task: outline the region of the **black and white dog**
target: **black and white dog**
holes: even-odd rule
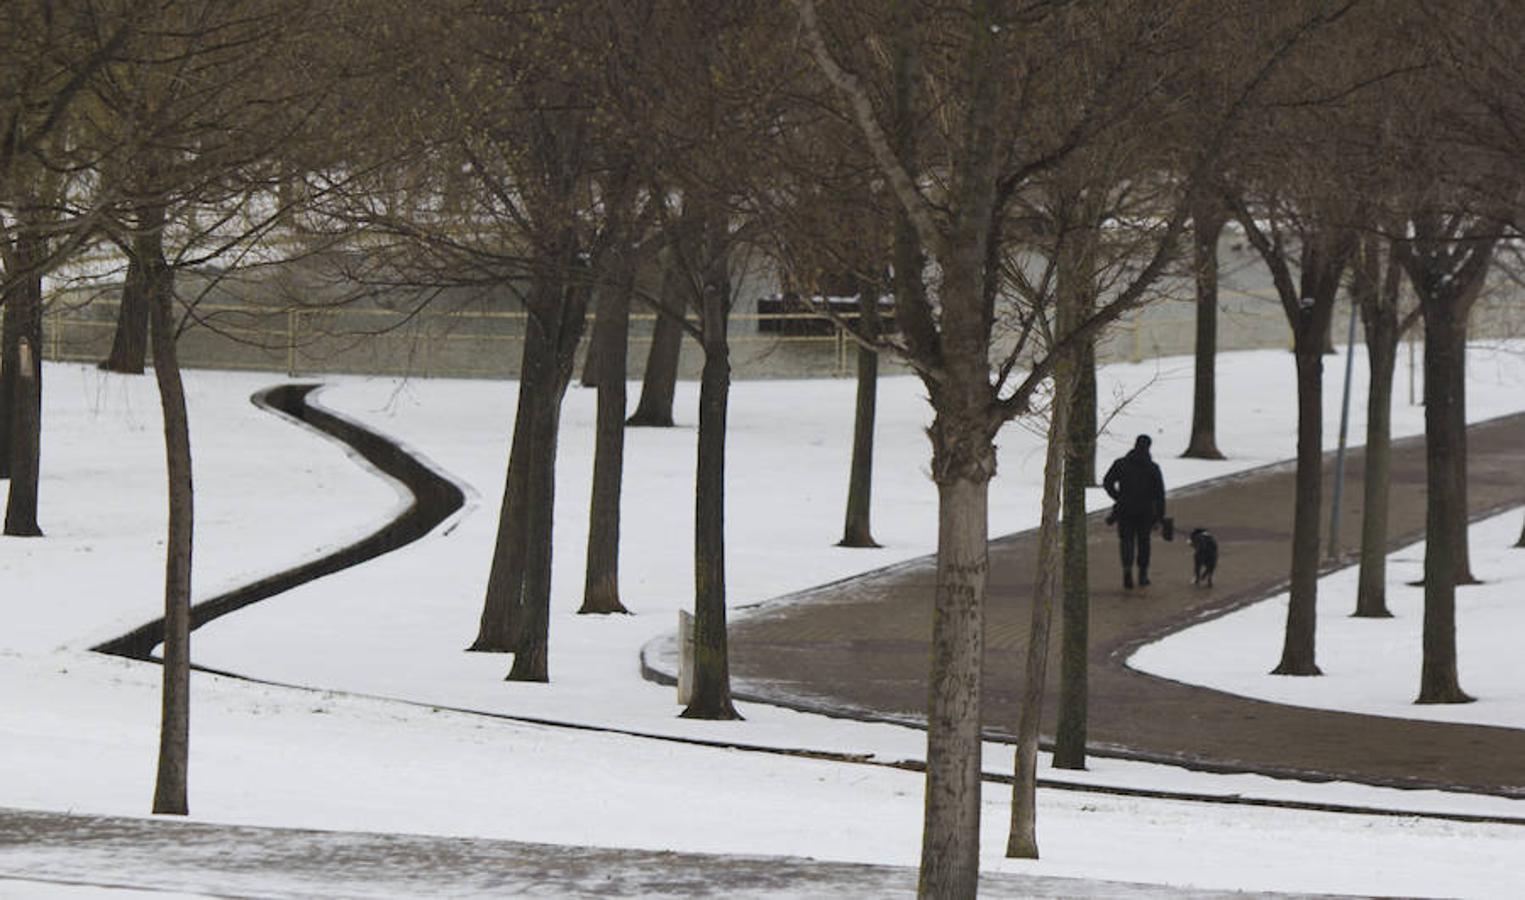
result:
[[[1219,553],[1218,544],[1213,535],[1204,528],[1195,528],[1190,533],[1189,540],[1193,548],[1194,562],[1194,584],[1200,585],[1205,581],[1207,586],[1211,588]]]

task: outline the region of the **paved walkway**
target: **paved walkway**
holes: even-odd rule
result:
[[[879,898],[914,895],[917,874],[914,868],[823,862],[801,858],[713,855],[563,846],[463,838],[282,829],[191,823],[159,819],[95,817],[0,809],[0,896],[25,896],[44,885],[74,885],[206,895],[268,898],[565,897],[640,897],[675,896]],[[1287,895],[1194,891],[1149,885],[984,873],[980,883],[981,896],[1039,898],[1249,898]]]
[[[1374,717],[1279,705],[1165,680],[1128,669],[1123,663],[1134,648],[1159,636],[1285,590],[1289,569],[1294,469],[1283,464],[1172,493],[1169,507],[1180,531],[1206,525],[1222,543],[1222,559],[1213,590],[1193,587],[1187,545],[1156,541],[1151,588],[1127,592],[1121,590],[1115,534],[1093,516],[1090,531],[1091,623],[1089,741],[1093,750],[1214,770],[1249,771],[1320,780],[1331,778],[1386,786],[1444,788],[1525,798],[1525,730]],[[897,721],[924,722],[934,565],[924,559],[807,592],[737,621],[731,633],[732,671],[738,695],[812,710]],[[992,737],[1007,737],[1015,729],[1028,630],[1035,536],[1030,532],[993,541],[987,619],[985,727]],[[1525,413],[1474,425],[1469,431],[1470,503],[1475,516],[1525,503],[1525,477],[1520,473],[1525,427]],[[1396,442],[1392,466],[1390,531],[1395,547],[1423,537],[1425,488],[1423,438]],[[1358,546],[1363,455],[1348,457],[1341,546]],[[1051,660],[1044,735],[1052,735],[1059,665]],[[1279,659],[1281,635],[1266,635],[1264,653],[1267,672]],[[1326,467],[1326,499],[1332,479],[1332,456]]]

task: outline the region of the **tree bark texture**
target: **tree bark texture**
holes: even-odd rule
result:
[[[1381,618],[1391,617],[1385,598],[1391,446],[1391,408],[1399,336],[1399,267],[1389,258],[1384,270],[1376,240],[1368,240],[1353,274],[1352,295],[1361,308],[1369,371],[1363,481],[1363,509],[1356,617]]]
[[[627,253],[622,255],[614,286],[601,297],[588,360],[597,359],[595,371],[597,395],[595,454],[590,506],[584,593],[579,614],[628,613],[619,596],[619,545],[620,539],[629,315],[634,272]],[[589,373],[585,362],[584,377]]]
[[[1449,445],[1446,457],[1453,470],[1450,476],[1456,501],[1446,504],[1451,517],[1445,520],[1449,538],[1449,561],[1453,568],[1451,585],[1476,583],[1470,570],[1466,507],[1465,366],[1466,325],[1471,307],[1482,291],[1498,239],[1495,224],[1482,220],[1468,223],[1464,218],[1420,210],[1409,217],[1413,238],[1395,245],[1395,252],[1419,298],[1426,332],[1425,369],[1426,432],[1429,440],[1431,393],[1441,388],[1447,392],[1441,403],[1448,415]],[[1451,383],[1430,382],[1430,342],[1438,340],[1445,344],[1438,359]],[[1430,529],[1426,541],[1434,541],[1434,532]]]
[[[725,568],[725,454],[730,370],[728,337],[729,285],[723,256],[710,262],[700,297],[704,358],[700,389],[695,510],[695,551],[694,680],[691,701],[680,715],[685,718],[729,720],[742,718],[733,706],[729,676]]]
[[[968,110],[961,125],[965,138],[953,163],[950,188],[952,214],[946,230],[938,234],[925,207],[908,182],[894,186],[915,235],[936,252],[942,271],[941,312],[936,329],[929,328],[930,308],[924,303],[911,305],[907,321],[897,321],[914,355],[939,364],[941,379],[925,379],[934,410],[932,472],[939,489],[939,544],[929,701],[926,803],[918,892],[921,897],[956,898],[976,896],[978,885],[981,798],[980,767],[980,723],[985,594],[988,577],[988,490],[995,469],[989,364],[991,320],[986,288],[994,273],[986,269],[996,189],[996,48],[1004,21],[995,8],[977,4],[968,23],[969,49],[964,62],[969,85]],[[910,4],[901,4],[897,12],[899,40],[910,40]]]
[[[514,660],[506,680],[540,682],[549,681],[548,651],[551,591],[556,460],[561,406],[575,362],[576,351],[586,320],[587,288],[570,278],[574,244],[569,236],[563,239],[555,258],[559,262],[544,289],[536,294],[545,301],[530,313],[526,339],[543,345],[533,356],[539,368],[533,378],[526,379],[525,386],[533,388],[529,404],[531,426],[526,456],[523,588],[514,629]]]
[[[1225,458],[1216,444],[1216,367],[1218,292],[1218,241],[1227,220],[1227,213],[1205,202],[1199,204],[1193,219],[1193,264],[1196,301],[1193,412],[1189,444],[1182,456],[1187,458],[1216,459]]]
[[[878,352],[860,344],[857,349],[857,374],[853,442],[843,536],[838,546],[861,548],[872,548],[880,546],[873,538],[871,530],[871,498],[878,367]],[[871,343],[879,337],[878,299],[876,290],[865,289],[858,296],[860,336]]]
[[[1059,521],[1069,410],[1069,383],[1074,365],[1063,359],[1055,371],[1055,390],[1049,426],[1038,539],[1038,551],[1032,601],[1033,609],[1022,690],[1023,698],[1016,737],[1011,827],[1006,852],[1008,858],[1039,859],[1036,825],[1036,769],[1053,608],[1059,586],[1060,546]]]
[[[1323,329],[1303,328],[1296,334],[1294,351],[1297,373],[1298,415],[1297,464],[1290,593],[1281,660],[1271,673],[1282,675],[1308,676],[1321,674],[1315,660],[1317,582],[1320,555],[1319,540],[1322,462],[1322,411]]]
[[[920,891],[921,896],[974,897],[978,876],[981,776],[980,710],[983,648],[983,605],[988,575],[988,481],[976,475],[938,482],[939,518],[937,576],[934,601],[929,692],[928,748]]]
[[[540,682],[549,682],[548,656],[550,581],[553,550],[552,539],[555,489],[555,458],[563,385],[558,391],[552,383],[550,389],[536,390],[530,401],[531,424],[524,497],[525,518],[523,587],[515,629],[514,660],[506,680]],[[541,387],[555,377],[553,373],[542,373],[536,380]]]
[[[42,283],[40,265],[46,254],[45,238],[24,226],[15,241],[15,257],[21,277],[4,303],[5,342],[7,378],[0,380],[6,391],[5,443],[0,445],[0,456],[6,457],[4,473],[10,479],[3,531],[5,535],[31,537],[42,535],[38,520],[40,461],[42,374]]]
[[[1072,458],[1078,461],[1080,483],[1087,487],[1099,486],[1097,472],[1098,388],[1094,337],[1085,341],[1082,348],[1072,403],[1070,439],[1075,442],[1071,448]]]
[[[1389,485],[1391,469],[1391,409],[1397,350],[1396,328],[1391,343],[1384,345],[1373,344],[1368,330],[1369,382],[1363,480],[1363,512],[1356,616],[1380,618],[1392,617],[1385,600]]]
[[[112,345],[107,358],[99,364],[102,370],[126,374],[142,374],[145,369],[148,340],[149,306],[145,288],[144,267],[134,254],[129,254]]]
[[[1322,461],[1322,386],[1324,345],[1342,275],[1355,247],[1355,235],[1344,228],[1317,225],[1300,228],[1298,278],[1294,280],[1289,252],[1278,232],[1268,233],[1249,210],[1240,205],[1235,213],[1247,237],[1268,267],[1292,335],[1297,378],[1298,424],[1290,593],[1282,656],[1272,674],[1302,676],[1321,675],[1315,659],[1316,602],[1320,557],[1319,539]]]
[[[517,644],[516,624],[523,588],[527,519],[527,478],[530,465],[528,459],[532,442],[533,400],[538,390],[529,382],[545,366],[538,357],[548,351],[543,341],[530,341],[527,336],[522,352],[515,422],[488,581],[477,636],[468,650],[482,652],[513,652]]]
[[[1089,601],[1086,502],[1085,442],[1090,433],[1083,415],[1077,415],[1084,405],[1084,396],[1077,391],[1071,400],[1072,412],[1068,422],[1063,478],[1062,521],[1062,637],[1059,705],[1054,748],[1054,767],[1066,769],[1085,769],[1088,708],[1088,647]]]
[[[637,408],[626,423],[633,427],[674,427],[673,411],[675,391],[682,346],[683,329],[679,321],[685,310],[681,289],[681,273],[670,263],[664,268],[660,302],[662,307],[657,314],[642,380],[642,388]]]
[[[597,296],[594,306],[593,322],[589,343],[584,357],[579,386],[586,388],[597,388],[600,383],[599,367],[602,362],[600,350],[611,342],[608,333],[614,325],[614,320],[620,316],[616,311],[609,309],[604,296],[610,291],[604,291]],[[628,304],[624,318],[628,328]]]
[[[969,233],[972,223],[988,220],[973,197],[960,200],[967,216],[954,231],[944,269],[940,335],[945,379],[927,382],[934,410],[932,472],[939,489],[938,575],[933,614],[932,663],[929,688],[927,778],[919,893],[922,897],[974,897],[978,883],[980,820],[980,702],[984,637],[984,607],[988,570],[988,489],[996,465],[989,416],[990,388],[988,369],[989,338],[982,281],[986,234]]]
[[[1421,677],[1418,703],[1458,703],[1472,700],[1461,688],[1458,677],[1455,620],[1456,532],[1451,523],[1464,514],[1456,508],[1462,497],[1455,479],[1458,471],[1454,455],[1465,450],[1456,439],[1454,406],[1459,402],[1458,382],[1465,345],[1464,331],[1453,321],[1450,307],[1427,303],[1424,308],[1426,335],[1424,355],[1426,390],[1425,422],[1428,502],[1427,506]]]
[[[187,408],[176,348],[176,327],[173,314],[173,270],[165,263],[162,247],[163,209],[154,209],[140,219],[135,253],[144,263],[145,289],[149,299],[155,375],[163,414],[169,504],[165,576],[165,641],[163,647],[161,724],[157,773],[152,810],[155,814],[188,814],[189,660],[189,633],[194,514],[194,498]]]
[[[1054,377],[1056,409],[1049,440],[1061,444],[1062,455],[1050,463],[1061,469],[1062,524],[1056,539],[1062,555],[1058,580],[1062,594],[1062,633],[1059,700],[1053,762],[1055,768],[1084,769],[1086,764],[1089,600],[1085,490],[1088,483],[1087,464],[1094,461],[1095,431],[1094,343],[1088,339],[1079,346],[1061,352]],[[1060,248],[1057,275],[1058,334],[1066,340],[1094,311],[1096,294],[1095,255],[1100,214],[1085,193],[1077,194],[1083,219]],[[1045,469],[1045,493],[1051,473]],[[1036,853],[1035,833],[1031,845]]]
[[[1452,559],[1455,585],[1473,585],[1479,583],[1470,566],[1469,518],[1467,514],[1468,480],[1466,418],[1466,350],[1468,319],[1468,311],[1463,309],[1459,316],[1453,317],[1456,332],[1452,338],[1455,345],[1453,381],[1455,396],[1449,408],[1452,416],[1451,429],[1457,446],[1453,455],[1454,474],[1453,481],[1457,495],[1450,524],[1452,532]]]

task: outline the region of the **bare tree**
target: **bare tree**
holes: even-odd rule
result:
[[[189,627],[193,553],[194,501],[188,413],[176,348],[178,327],[174,313],[174,269],[165,263],[163,248],[164,208],[149,205],[142,210],[134,249],[144,268],[145,292],[150,302],[155,376],[161,398],[169,501],[165,573],[165,641],[163,647],[160,737],[157,772],[152,809],[155,814],[188,814],[190,668]]]
[[[620,493],[622,484],[626,394],[628,327],[637,261],[632,232],[632,180],[626,170],[611,183],[607,202],[615,206],[610,211],[611,282],[599,296],[598,320],[604,327],[595,326],[588,360],[597,360],[590,373],[585,362],[585,376],[591,374],[598,392],[595,459],[590,504],[584,595],[580,613],[628,613],[619,596]]]
[[[25,4],[6,11],[6,27],[0,30],[0,306],[4,306],[4,341],[0,359],[0,478],[12,477],[6,534],[40,535],[37,520],[37,478],[40,462],[43,278],[91,238],[111,197],[100,187],[94,171],[111,148],[82,144],[81,133],[87,118],[89,87],[105,68],[118,61],[139,22],[139,11],[130,4]],[[29,353],[26,362],[19,358],[24,344]]]
[[[1225,21],[1221,9],[1202,19],[1183,7],[1120,13],[1108,6],[1061,7],[974,3],[956,8],[899,2],[888,10],[834,7],[831,23],[822,21],[812,0],[796,0],[804,45],[912,228],[909,237],[937,268],[936,302],[897,302],[898,339],[884,343],[923,378],[933,407],[931,473],[939,491],[939,531],[928,714],[928,766],[920,892],[929,896],[971,896],[976,890],[978,867],[980,693],[989,480],[994,473],[993,438],[1004,421],[1031,411],[1034,392],[1049,380],[1068,351],[1141,302],[1166,266],[1188,217],[1184,201],[1222,145],[1226,126],[1198,132],[1202,140],[1184,154],[1186,178],[1156,184],[1176,191],[1175,202],[1164,202],[1128,280],[1076,328],[1033,356],[1034,311],[1002,320],[997,301],[1004,293],[1011,204],[1035,179],[1083,148],[1127,129],[1168,128],[1170,109],[1153,107],[1153,86],[1189,60],[1170,51],[1204,40],[1209,23]],[[914,166],[902,155],[885,106],[907,81],[928,85],[937,112],[919,132]],[[1329,13],[1322,11],[1277,34],[1255,59],[1275,61]],[[1035,595],[1034,654],[1046,653],[1045,593]],[[996,353],[992,339],[996,321],[1015,325],[1016,339]],[[1262,80],[1273,62],[1257,63],[1231,96],[1238,97]],[[1036,855],[1036,843],[1015,828],[1008,853]],[[906,79],[896,59],[912,59],[917,78]],[[1222,111],[1224,123],[1237,113],[1237,100]],[[1056,475],[1062,445],[1049,453]],[[1047,507],[1057,514],[1057,489]],[[1032,360],[1021,376],[1017,363]]]
[[[1337,295],[1346,269],[1356,257],[1359,234],[1371,209],[1374,111],[1381,107],[1379,88],[1410,68],[1413,60],[1389,49],[1382,8],[1354,5],[1355,11],[1313,41],[1298,65],[1284,67],[1246,133],[1243,148],[1223,180],[1223,196],[1250,243],[1266,265],[1292,335],[1298,399],[1297,458],[1289,602],[1281,656],[1272,674],[1305,676],[1321,674],[1316,659],[1316,604],[1320,558],[1323,365]]]
[[[1216,460],[1225,458],[1216,443],[1216,368],[1219,260],[1217,243],[1230,215],[1211,191],[1203,191],[1192,212],[1193,268],[1196,306],[1192,422],[1189,443],[1182,457]]]
[[[1304,200],[1297,207],[1278,197],[1255,207],[1235,198],[1236,215],[1250,242],[1266,263],[1293,336],[1298,402],[1297,461],[1290,594],[1282,654],[1273,674],[1306,676],[1321,674],[1315,659],[1316,618],[1322,463],[1322,399],[1324,340],[1343,273],[1355,249],[1355,236],[1337,214],[1319,205],[1320,200]]]
[[[870,282],[857,291],[857,333],[860,341],[856,353],[856,383],[852,448],[843,532],[839,546],[848,547],[871,548],[880,546],[873,538],[871,524],[871,500],[879,354],[874,345],[879,341],[882,330],[879,311],[880,295],[877,285]]]
[[[176,343],[184,328],[199,321],[195,306],[205,295],[180,296],[176,274],[214,261],[226,267],[267,234],[276,217],[259,207],[265,186],[264,168],[278,148],[297,139],[322,94],[315,86],[287,80],[294,36],[318,24],[303,5],[282,0],[240,0],[236,3],[178,0],[155,6],[135,30],[124,64],[102,68],[90,82],[90,91],[112,114],[93,119],[99,146],[122,148],[102,177],[119,200],[106,226],[139,267],[140,288],[148,306],[152,351],[163,416],[169,510],[166,539],[165,622],[160,747],[153,812],[184,815],[188,810],[189,729],[189,622],[193,558],[194,503],[189,423]]]
[[[1374,231],[1363,235],[1351,271],[1350,295],[1361,311],[1369,371],[1363,479],[1362,531],[1356,617],[1390,618],[1385,595],[1388,542],[1388,511],[1391,447],[1391,409],[1398,344],[1403,333],[1414,324],[1420,312],[1417,306],[1406,314],[1400,310],[1402,269],[1394,258],[1389,243]]]
[[[43,323],[42,270],[48,253],[46,231],[36,207],[21,211],[16,237],[5,249],[6,272],[15,274],[4,297],[3,318],[4,345],[3,360],[4,373],[0,380],[6,392],[0,412],[4,419],[0,437],[4,437],[5,464],[0,473],[9,476],[10,482],[3,529],[4,535],[30,537],[43,535],[38,523],[38,497],[40,466]]]
[[[1465,407],[1462,393],[1467,317],[1487,275],[1497,241],[1498,225],[1463,214],[1426,211],[1415,214],[1409,223],[1412,238],[1398,242],[1395,250],[1415,289],[1425,324],[1425,419],[1427,482],[1426,548],[1424,568],[1425,604],[1419,703],[1458,703],[1473,700],[1459,687],[1455,638],[1455,591],[1459,576],[1466,524],[1464,470]]]
[[[642,387],[637,407],[626,423],[632,427],[670,427],[674,426],[673,407],[684,331],[681,324],[683,304],[680,294],[679,273],[669,261],[662,266],[661,285],[654,306],[658,311],[655,315],[650,345],[642,376]]]

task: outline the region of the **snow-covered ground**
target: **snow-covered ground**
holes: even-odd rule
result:
[[[622,589],[633,616],[578,617],[595,410],[592,392],[573,389],[562,420],[550,685],[505,683],[505,657],[461,652],[475,634],[515,405],[512,383],[334,378],[317,401],[396,437],[468,487],[468,506],[443,528],[404,550],[221,619],[192,638],[196,662],[310,690],[196,676],[193,700],[191,804],[195,819],[216,822],[490,837],[600,846],[806,856],[832,860],[916,864],[921,816],[921,777],[893,769],[696,746],[653,737],[862,753],[887,761],[921,758],[924,736],[906,728],[845,722],[748,704],[743,723],[679,721],[672,691],[640,680],[636,652],[691,603],[694,384],[679,386],[680,429],[628,432]],[[146,813],[153,781],[158,669],[89,653],[87,647],[151,618],[158,606],[164,509],[157,407],[151,380],[104,375],[83,366],[48,367],[42,523],[47,539],[0,542],[0,806],[130,815]],[[991,784],[984,800],[987,869],[1222,888],[1500,896],[1519,890],[1522,827],[1199,804],[1055,791],[1040,794],[1041,862],[1003,860],[1007,791]],[[837,549],[851,431],[851,382],[740,382],[733,389],[728,486],[728,579],[733,609],[933,550],[935,493],[927,478],[926,403],[914,378],[881,383],[874,503],[879,550]],[[198,508],[196,596],[203,597],[356,536],[392,514],[398,493],[334,445],[247,403],[270,375],[190,374]],[[1267,350],[1220,358],[1219,442],[1228,462],[1175,460],[1189,421],[1191,360],[1178,358],[1106,368],[1101,397],[1118,410],[1101,445],[1106,459],[1148,431],[1172,487],[1291,457],[1295,414],[1290,354]],[[1166,767],[1101,760],[1074,781],[1525,818],[1525,801],[1179,772]],[[1501,640],[1495,657],[1468,633],[1520,634],[1525,609],[1502,604],[1495,620],[1463,615],[1463,683],[1516,728],[1524,690]],[[1017,424],[1004,431],[991,512],[993,535],[1033,526],[1042,457],[1040,435]],[[1469,411],[1473,421],[1525,409],[1525,345],[1478,348],[1470,362]],[[1264,657],[1276,635],[1246,614],[1211,623],[1226,660]],[[1525,580],[1525,551],[1484,556],[1488,525],[1478,528],[1475,567],[1497,582]],[[1388,714],[1413,715],[1413,706],[1331,678],[1328,705],[1387,703]],[[1416,653],[1383,652],[1377,678],[1411,691]],[[1321,664],[1341,672],[1340,615],[1321,620]],[[1418,433],[1423,413],[1399,397],[1394,432]],[[1144,651],[1169,666],[1198,652],[1167,643]],[[1330,366],[1326,435],[1338,426],[1337,366]],[[484,716],[462,710],[597,726],[591,732]],[[1010,750],[989,747],[986,771],[1010,772]],[[1173,678],[1235,678],[1227,664]],[[1335,611],[1345,608],[1337,575],[1323,591]],[[1410,569],[1392,567],[1394,606]],[[1358,402],[1350,433],[1363,433]],[[1358,347],[1356,397],[1364,395]]]
[[[1244,654],[1243,634],[1278,635],[1284,627],[1289,596],[1285,594],[1171,636],[1140,649],[1128,661],[1132,667],[1160,676],[1278,703],[1359,712],[1372,715],[1525,728],[1525,686],[1518,660],[1522,620],[1521,600],[1525,595],[1525,550],[1514,546],[1521,533],[1521,511],[1513,510],[1473,525],[1469,537],[1473,571],[1483,583],[1459,588],[1456,608],[1459,682],[1477,701],[1465,704],[1415,705],[1419,687],[1424,590],[1415,584],[1423,576],[1424,542],[1400,550],[1389,559],[1387,603],[1393,619],[1352,618],[1357,590],[1358,567],[1347,568],[1321,580],[1318,599],[1318,663],[1325,677],[1314,679],[1266,677],[1264,655]]]

